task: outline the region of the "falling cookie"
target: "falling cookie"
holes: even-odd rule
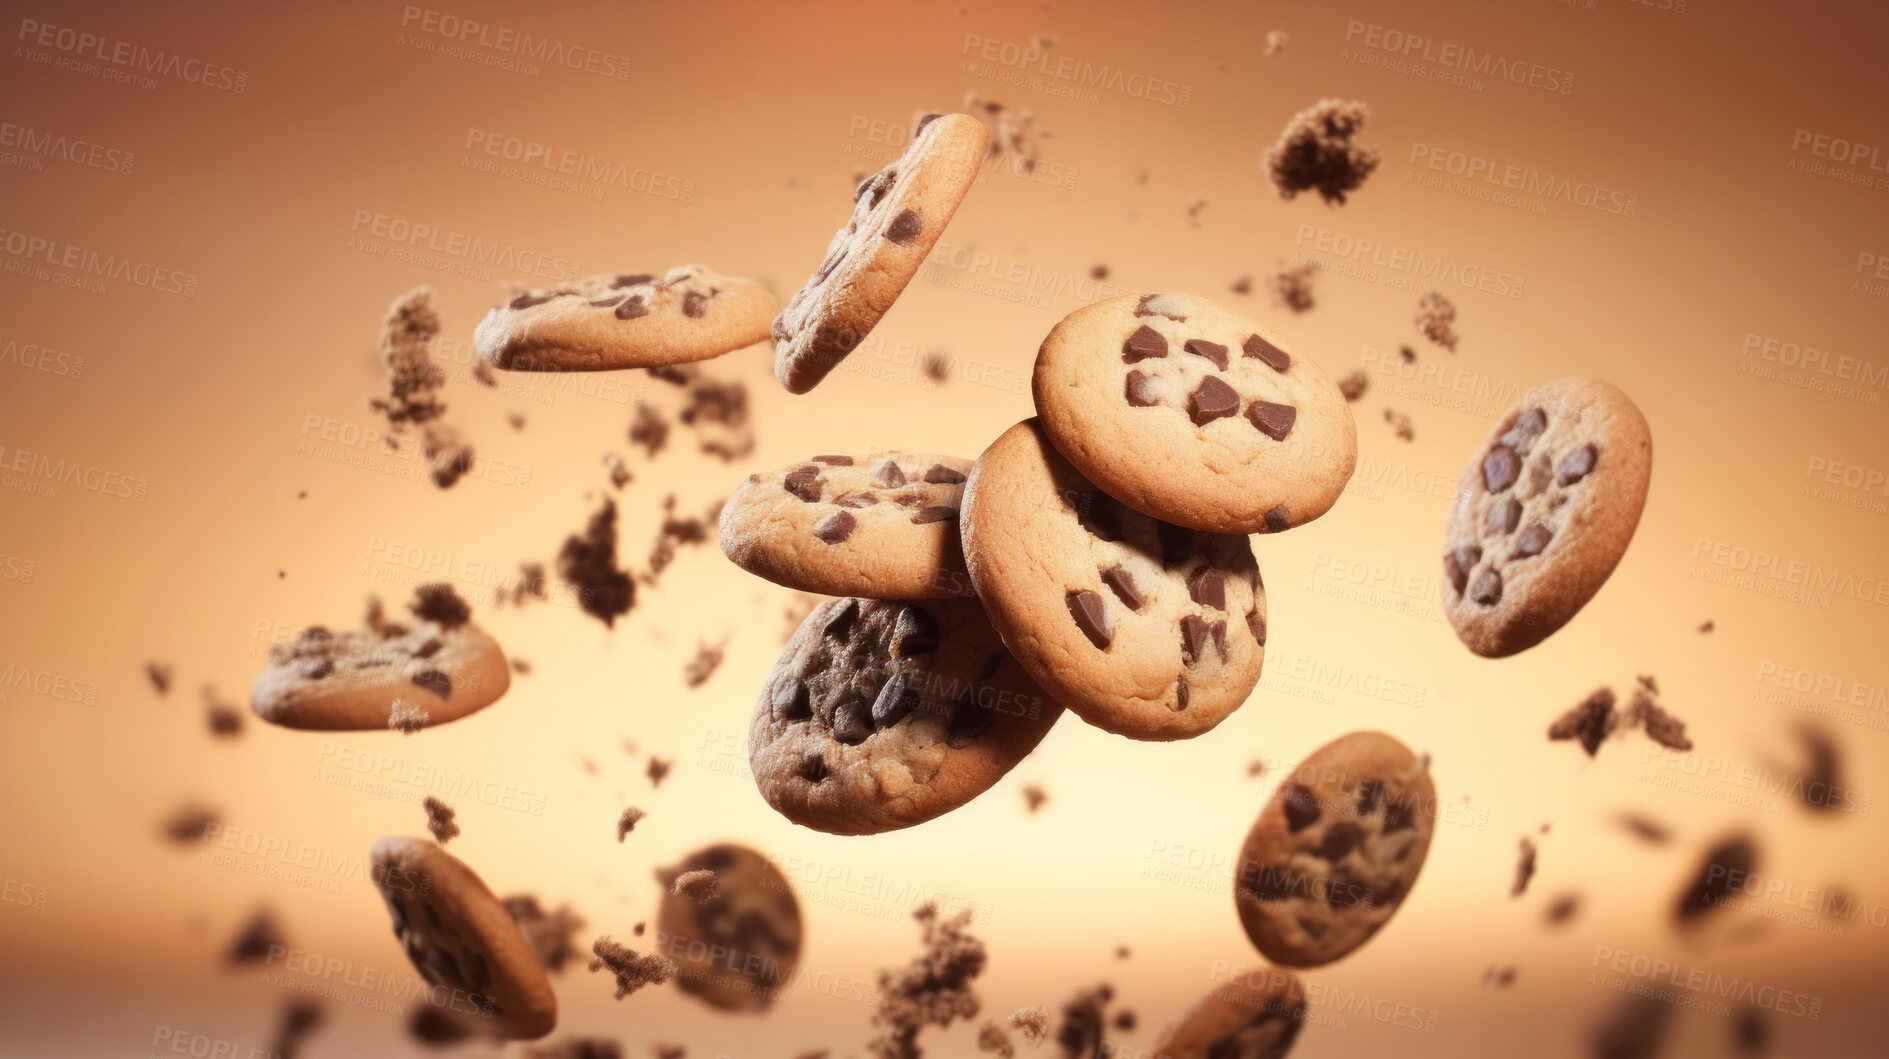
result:
[[[390,837],[378,841],[371,850],[372,876],[388,907],[395,936],[420,974],[433,986],[452,991],[456,1010],[476,1010],[481,1029],[507,1039],[536,1039],[549,1033],[556,1025],[557,1001],[537,955],[504,905],[469,867],[433,843],[419,838]]]
[[[692,852],[678,864],[655,872],[664,894],[657,916],[658,938],[662,940],[661,953],[678,961],[677,987],[721,1010],[759,1012],[769,1008],[793,975],[802,943],[802,918],[791,885],[766,856],[748,847],[723,843]],[[674,891],[674,880],[700,870],[713,873],[717,884],[715,895],[700,901]]]
[[[1343,957],[1368,940],[1402,906],[1423,864],[1435,825],[1435,794],[1426,759],[1420,759],[1399,741],[1383,733],[1366,731],[1349,733],[1316,750],[1282,782],[1253,825],[1242,846],[1235,888],[1235,905],[1247,935],[1262,954],[1276,964],[1295,967],[1319,966]]]
[[[1144,514],[1193,529],[1226,534],[1274,533],[1309,522],[1326,512],[1343,492],[1356,463],[1356,426],[1342,392],[1318,366],[1275,332],[1206,299],[1187,294],[1126,295],[1081,308],[1058,323],[1041,345],[1032,378],[1035,403],[1048,438],[1079,471],[1111,495]]]
[[[857,595],[881,599],[913,599],[971,595],[958,529],[959,503],[971,461],[956,457],[892,453],[879,456],[822,455],[774,472],[750,475],[722,509],[720,537],[722,549],[734,563],[764,578],[795,589],[829,595]]]
[[[1644,507],[1650,479],[1652,440],[1644,416],[1625,394],[1605,382],[1562,378],[1531,391],[1497,423],[1461,476],[1444,542],[1445,612],[1462,642],[1478,655],[1503,658],[1537,645],[1568,622],[1598,592],[1625,553]]]
[[[383,620],[374,601],[365,631],[333,632],[319,625],[300,631],[290,643],[272,645],[269,665],[251,684],[251,709],[265,721],[290,728],[321,730],[387,730],[398,703],[405,715],[424,715],[429,726],[461,719],[495,702],[510,686],[510,670],[499,644],[470,621],[470,609],[446,584],[421,585],[409,607],[416,620],[409,626]]]
[[[1078,472],[1051,446],[1039,421],[1028,419],[1000,436],[975,464],[966,486],[962,522],[969,574],[994,624],[1023,667],[1056,698],[1090,724],[1139,740],[1185,739],[1210,730],[1246,701],[1260,678],[1267,630],[1264,585],[1245,537],[1203,533],[1158,521],[1117,502]]]
[[[778,299],[759,282],[721,275],[700,263],[676,267],[661,277],[649,273],[593,275],[554,288],[530,290],[489,311],[475,331],[474,344],[480,356],[497,368],[518,371],[596,371],[669,365],[708,359],[767,339],[769,320],[778,309]]]
[[[835,235],[821,264],[772,324],[776,348],[775,373],[789,392],[802,395],[814,387],[867,336],[917,272],[971,186],[985,158],[989,134],[977,119],[963,114],[945,114],[922,119],[902,156],[857,187],[851,221]]]
[[[1268,967],[1230,978],[1224,985],[1217,985],[1162,1032],[1153,1049],[1153,1055],[1166,1059],[1283,1059],[1291,1050],[1304,1024],[1307,1006],[1302,982],[1290,972]]]
[[[751,767],[764,799],[789,820],[833,834],[874,834],[918,824],[963,805],[993,785],[1039,743],[1063,709],[1023,673],[973,600],[890,602],[846,597],[816,606],[789,641],[758,702],[750,729]]]

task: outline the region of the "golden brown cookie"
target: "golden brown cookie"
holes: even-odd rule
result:
[[[766,287],[754,281],[722,275],[702,264],[687,264],[659,276],[649,273],[592,275],[554,288],[529,290],[490,310],[475,330],[474,343],[480,357],[499,369],[522,371],[593,371],[652,367],[704,360],[768,339],[769,318],[778,310],[778,300]]]
[[[1156,1059],[1283,1059],[1291,1050],[1302,1030],[1306,1013],[1306,1002],[1301,981],[1292,973],[1267,966],[1240,973],[1219,984],[1164,1030],[1152,1049]]]

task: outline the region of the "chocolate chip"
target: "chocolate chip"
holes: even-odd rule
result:
[[[823,261],[813,277],[813,283],[817,284],[825,281],[844,259],[847,254],[847,247],[842,246]]]
[[[1501,599],[1502,581],[1500,573],[1492,566],[1479,575],[1471,589],[1471,597],[1475,602],[1488,606],[1493,606]]]
[[[1277,372],[1283,373],[1289,370],[1292,362],[1289,354],[1263,339],[1255,333],[1244,341],[1242,348],[1245,356],[1259,359]]]
[[[1246,620],[1250,631],[1259,645],[1263,648],[1266,642],[1266,622],[1264,616],[1256,609],[1248,613]]]
[[[1184,677],[1177,679],[1176,686],[1176,711],[1182,711],[1188,707],[1190,699],[1189,687]]]
[[[871,706],[862,700],[850,698],[836,706],[832,719],[833,737],[844,745],[857,745],[871,736],[874,732],[871,715]]]
[[[931,484],[957,484],[965,482],[966,475],[940,464],[934,464],[925,472],[924,481]]]
[[[1076,503],[1076,515],[1079,522],[1086,530],[1099,539],[1112,542],[1120,539],[1120,512],[1114,500],[1098,491],[1081,496]]]
[[[1158,403],[1151,377],[1138,370],[1131,370],[1127,373],[1125,385],[1125,397],[1127,404],[1133,407],[1150,407]]]
[[[1088,591],[1069,592],[1066,597],[1066,606],[1078,627],[1096,648],[1106,650],[1112,641],[1112,630],[1108,621],[1104,600],[1098,594]]]
[[[1256,429],[1276,441],[1283,441],[1292,430],[1296,422],[1297,410],[1295,406],[1256,400],[1249,407],[1246,414]]]
[[[1143,601],[1142,597],[1136,589],[1130,573],[1122,567],[1117,565],[1101,572],[1101,579],[1114,593],[1121,602],[1132,611],[1139,611]]]
[[[317,680],[324,679],[333,673],[336,664],[332,658],[325,658],[319,660],[313,667],[304,672],[304,676],[310,679]]]
[[[1489,510],[1482,515],[1482,529],[1484,533],[1495,534],[1515,533],[1515,524],[1522,520],[1522,502],[1510,496],[1489,505]]]
[[[1265,532],[1282,532],[1290,527],[1290,517],[1286,505],[1282,504],[1267,512],[1264,518]]]
[[[1219,610],[1226,610],[1225,585],[1225,578],[1222,572],[1211,567],[1202,567],[1188,580],[1188,588],[1190,596],[1194,602]]]
[[[1283,864],[1270,864],[1253,867],[1242,864],[1242,891],[1263,902],[1274,903],[1283,901],[1302,889],[1303,878],[1297,871]]]
[[[897,464],[891,458],[885,458],[873,467],[870,477],[871,484],[884,488],[894,488],[906,485],[907,478]]]
[[[1123,345],[1123,360],[1127,363],[1135,363],[1144,359],[1166,357],[1168,352],[1167,340],[1158,332],[1146,325],[1142,325],[1126,339]]]
[[[1238,411],[1240,397],[1230,386],[1216,376],[1209,375],[1202,378],[1201,383],[1190,397],[1190,414],[1195,425],[1201,426],[1216,419],[1232,415]]]
[[[907,716],[919,703],[919,693],[910,686],[910,681],[905,674],[899,673],[892,676],[882,687],[871,709],[871,718],[875,727],[882,730],[895,726]]]
[[[692,318],[702,318],[705,314],[705,305],[707,298],[698,291],[685,292],[682,305],[682,310],[685,316]]]
[[[802,779],[812,783],[819,783],[830,775],[830,771],[820,755],[810,755],[799,765],[798,774]]]
[[[1296,833],[1316,822],[1320,817],[1320,807],[1314,794],[1308,788],[1294,783],[1288,790],[1284,802],[1284,809],[1290,833]]]
[[[1373,814],[1381,802],[1384,791],[1383,786],[1379,781],[1371,778],[1362,778],[1358,785],[1358,797],[1357,814],[1361,817]]]
[[[1528,454],[1534,442],[1545,429],[1546,421],[1544,412],[1537,409],[1529,412],[1520,418],[1501,438],[1502,443],[1522,455]]]
[[[852,457],[843,455],[817,455],[812,458],[813,462],[835,466],[853,466],[855,461]]]
[[[411,678],[411,682],[418,687],[431,692],[443,699],[451,697],[452,685],[446,674],[436,669],[426,669],[414,674]]]
[[[777,683],[770,697],[770,704],[773,717],[781,721],[804,720],[812,716],[809,688],[802,680],[788,678]]]
[[[899,214],[886,229],[885,238],[898,245],[907,246],[923,231],[923,222],[916,210],[906,209]]]
[[[1221,370],[1228,368],[1228,348],[1224,345],[1201,339],[1189,339],[1184,344],[1183,351],[1205,358],[1212,362]]]
[[[892,188],[896,180],[896,170],[888,169],[880,173],[872,184],[869,208],[875,208],[884,197]]]
[[[1389,834],[1412,827],[1413,814],[1406,798],[1396,798],[1390,800],[1386,807],[1382,834]]]
[[[864,334],[841,322],[826,322],[819,327],[810,346],[811,353],[825,363],[836,363],[854,350],[864,338]]]
[[[1533,523],[1521,533],[1516,542],[1516,549],[1512,557],[1530,557],[1540,554],[1547,546],[1552,538],[1552,533],[1544,526],[1538,523]]]
[[[942,116],[934,112],[924,116],[918,123],[915,128],[914,133],[920,133],[932,122]]]
[[[618,294],[588,301],[587,304],[593,307],[597,307],[610,308],[619,305],[628,295]]]
[[[655,283],[658,277],[651,274],[622,274],[615,277],[611,284],[612,289],[619,289],[625,287],[636,286]]]
[[[1156,520],[1155,526],[1158,540],[1162,553],[1163,567],[1172,566],[1190,556],[1193,551],[1195,530]]]
[[[507,308],[514,310],[521,310],[549,302],[560,295],[556,293],[540,295],[527,294],[517,296],[508,303]]]
[[[1340,860],[1356,847],[1363,833],[1356,825],[1341,821],[1333,825],[1328,829],[1318,850],[1318,855],[1329,861]]]
[[[906,659],[934,653],[940,648],[940,635],[936,620],[930,613],[915,605],[905,604],[900,609],[891,637],[892,656],[897,659]]]
[[[1597,451],[1591,443],[1569,453],[1561,459],[1556,468],[1556,480],[1558,485],[1567,486],[1580,481],[1592,471],[1597,461]]]
[[[1499,493],[1510,487],[1516,480],[1519,474],[1520,462],[1514,451],[1503,445],[1497,445],[1482,461],[1482,472],[1486,489],[1491,493]]]
[[[788,472],[783,479],[783,487],[791,494],[805,502],[811,503],[819,501],[823,483],[820,478],[821,470],[816,464],[804,464]]]
[[[636,295],[630,297],[615,309],[614,314],[618,319],[627,321],[648,315],[648,310],[643,295]]]
[[[822,519],[814,525],[812,531],[814,535],[829,545],[835,545],[843,542],[851,536],[857,527],[857,519],[848,511],[838,511]]]
[[[859,609],[857,599],[847,598],[841,602],[838,608],[827,618],[822,632],[824,636],[837,639],[848,635],[858,615]]]
[[[977,701],[974,687],[965,691],[954,704],[947,726],[947,739],[954,740],[973,738],[982,733],[995,718],[995,710]]]
[[[927,506],[922,508],[912,516],[910,521],[914,524],[926,524],[957,519],[959,515],[959,509],[953,507],[945,506]]]
[[[1209,626],[1205,620],[1195,615],[1187,615],[1182,618],[1180,625],[1182,637],[1182,658],[1184,663],[1191,666],[1204,659],[1205,655],[1204,648],[1209,636]]]
[[[878,498],[869,493],[863,492],[843,494],[835,498],[832,502],[838,506],[855,509],[872,506],[878,502]]]
[[[1209,630],[1211,638],[1222,659],[1228,659],[1227,651],[1226,638],[1227,621],[1222,620],[1210,623]]]
[[[1469,573],[1480,559],[1482,553],[1479,546],[1469,545],[1452,550],[1444,556],[1444,566],[1446,574],[1453,588],[1459,595],[1464,591]]]
[[[414,651],[414,656],[418,658],[430,658],[442,648],[443,644],[437,638],[430,638]]]

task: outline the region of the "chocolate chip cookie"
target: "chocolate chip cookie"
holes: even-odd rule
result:
[[[1505,658],[1538,644],[1567,623],[1598,592],[1627,550],[1644,506],[1650,481],[1652,441],[1644,416],[1624,393],[1602,381],[1562,378],[1531,391],[1497,423],[1461,476],[1444,541],[1444,610],[1462,642],[1478,655]]]
[[[834,237],[821,264],[772,324],[776,348],[775,372],[789,393],[807,393],[862,342],[917,272],[971,186],[985,158],[989,134],[977,119],[960,113],[924,117],[901,157],[857,187],[851,220]]]
[[[739,566],[766,579],[798,590],[830,595],[857,595],[880,599],[913,599],[971,595],[958,528],[959,503],[971,461],[957,457],[901,453],[873,456],[822,455],[777,471],[750,475],[722,509],[720,536],[722,550]]]
[[[1282,1059],[1290,1052],[1304,1024],[1307,1005],[1301,981],[1293,974],[1276,968],[1264,967],[1236,976],[1217,986],[1163,1031],[1152,1051],[1160,1059]]]
[[[1005,642],[1031,676],[1088,723],[1131,738],[1154,740],[1189,738],[1211,729],[1246,701],[1260,677],[1267,631],[1264,589],[1246,537],[1204,533],[1153,519],[1115,500],[1079,472],[1052,447],[1039,421],[1026,420],[1000,436],[978,460],[965,487],[962,521],[968,568],[974,587]]]
[[[409,607],[415,619],[410,625],[384,619],[377,599],[370,602],[366,630],[335,632],[319,625],[300,631],[291,642],[271,646],[268,666],[251,684],[251,709],[265,721],[290,728],[324,730],[387,729],[398,702],[405,716],[425,716],[425,725],[437,725],[462,718],[495,702],[510,686],[510,668],[497,642],[470,621],[470,608],[445,584],[421,585]]]
[[[802,942],[802,920],[792,887],[766,856],[745,846],[722,843],[697,850],[672,867],[657,870],[656,877],[665,892],[657,916],[657,953],[675,960],[678,966],[677,983],[680,989],[721,1010],[759,1012],[771,1006],[782,987],[792,979]],[[700,901],[674,892],[677,878],[699,871],[713,872],[717,883],[715,895]]]
[[[676,267],[663,276],[646,273],[593,275],[550,289],[532,289],[490,310],[475,331],[474,342],[479,355],[496,368],[521,371],[592,371],[661,366],[708,359],[768,339],[768,319],[778,310],[778,299],[758,282],[722,275],[699,263]]]
[[[1377,731],[1350,732],[1320,748],[1284,779],[1251,828],[1242,847],[1235,883],[1235,905],[1246,932],[1259,951],[1276,964],[1298,967],[1319,966],[1343,957],[1368,940],[1403,904],[1422,866],[1434,831],[1436,803],[1427,757],[1420,759],[1396,739]]]
[[[764,799],[790,821],[833,834],[873,834],[915,825],[957,808],[992,786],[1038,744],[1063,710],[1012,659],[974,600],[888,602],[848,597],[816,606],[790,639],[758,702],[750,728],[751,768]]]
[[[416,969],[432,985],[448,992],[435,1002],[458,1012],[477,1012],[480,1028],[505,1039],[534,1039],[546,1035],[556,1026],[557,1002],[543,967],[506,907],[468,866],[430,841],[392,836],[376,843],[371,852],[372,876],[392,916],[393,931]]]
[[[1146,515],[1207,532],[1234,534],[1276,532],[1309,522],[1329,509],[1344,490],[1356,463],[1356,425],[1340,389],[1317,365],[1273,331],[1200,296],[1172,293],[1114,298],[1079,309],[1057,324],[1040,347],[1033,378],[1035,404],[1049,438],[1077,469],[1106,492]]]

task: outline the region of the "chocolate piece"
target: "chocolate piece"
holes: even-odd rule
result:
[[[1201,339],[1188,339],[1183,346],[1184,351],[1205,358],[1212,362],[1221,370],[1226,370],[1228,366],[1228,350],[1225,345]]]
[[[1196,426],[1202,426],[1216,419],[1233,415],[1238,411],[1239,397],[1236,391],[1218,377],[1209,375],[1204,377],[1190,399],[1190,415]]]
[[[517,296],[508,303],[507,309],[520,310],[529,308],[549,302],[559,296],[556,292],[549,294],[540,295],[526,294]]]
[[[1256,609],[1249,612],[1246,619],[1249,629],[1259,646],[1264,647],[1266,643],[1266,620]]]
[[[898,245],[909,246],[914,239],[920,235],[923,229],[923,221],[916,211],[908,208],[900,213],[887,228],[884,234],[886,239]]]
[[[810,347],[812,353],[824,362],[835,363],[849,355],[864,339],[864,334],[841,322],[831,321],[821,325],[816,332]]]
[[[916,605],[906,604],[901,607],[891,635],[891,646],[892,656],[897,659],[906,659],[934,653],[940,648],[940,635],[936,620],[930,613]]]
[[[1120,601],[1132,611],[1139,611],[1144,599],[1136,589],[1130,573],[1122,567],[1118,565],[1101,572],[1101,579],[1114,593]]]
[[[648,315],[649,311],[643,295],[636,295],[627,299],[615,309],[614,314],[618,319],[627,321]]]
[[[1617,722],[1614,714],[1615,694],[1611,688],[1603,686],[1554,721],[1548,730],[1548,738],[1552,741],[1578,738],[1582,747],[1591,758],[1596,754],[1599,746],[1613,730]]]
[[[813,284],[824,282],[843,260],[847,254],[847,247],[843,246],[828,257],[821,265],[813,277]]]
[[[1127,373],[1125,385],[1125,397],[1127,404],[1133,407],[1146,407],[1155,406],[1158,402],[1151,377],[1138,370],[1131,370]]]
[[[1168,354],[1167,340],[1158,332],[1146,325],[1142,325],[1126,339],[1123,345],[1123,360],[1127,363],[1134,363],[1144,359],[1164,357]]]
[[[1326,860],[1335,862],[1341,859],[1357,846],[1362,836],[1362,830],[1355,825],[1345,822],[1339,822],[1329,827],[1317,853]]]
[[[658,277],[651,274],[623,274],[617,276],[612,282],[611,287],[615,289],[632,286],[651,284],[655,283]]]
[[[1516,480],[1519,474],[1520,462],[1514,451],[1505,446],[1497,445],[1482,461],[1482,472],[1486,489],[1491,493],[1499,493],[1510,487]]]
[[[1455,592],[1460,595],[1464,591],[1469,573],[1480,559],[1482,552],[1479,546],[1469,545],[1452,550],[1444,556],[1444,566],[1446,574]]]
[[[449,698],[452,690],[451,681],[446,674],[436,669],[426,669],[414,674],[410,679],[415,686],[432,692],[442,698]]]
[[[782,721],[803,720],[811,717],[812,713],[809,689],[803,681],[792,679],[778,682],[770,697],[770,705],[773,717]]]
[[[1517,537],[1516,550],[1510,558],[1530,557],[1540,554],[1547,546],[1552,538],[1551,532],[1544,526],[1534,522]]]
[[[960,513],[958,508],[934,505],[924,507],[914,514],[910,521],[914,524],[924,524],[957,519]]]
[[[1211,567],[1202,567],[1188,580],[1188,588],[1190,596],[1194,602],[1218,610],[1226,610],[1225,585],[1225,578],[1222,572]]]
[[[1289,354],[1275,346],[1255,333],[1246,339],[1242,347],[1245,356],[1259,359],[1277,372],[1284,373],[1290,369],[1291,361]]]
[[[431,622],[446,630],[452,630],[466,624],[470,619],[470,607],[457,594],[450,585],[441,582],[420,585],[415,591],[415,600],[408,605],[410,611],[421,620]]]
[[[931,484],[957,484],[965,482],[966,478],[965,474],[956,471],[941,464],[934,464],[925,472],[924,481]]]
[[[783,485],[787,492],[808,503],[816,502],[820,499],[823,483],[820,478],[821,470],[816,464],[805,464],[795,468],[784,476]]]
[[[851,456],[839,455],[817,455],[811,458],[813,462],[835,466],[853,466],[855,461]]]
[[[861,508],[875,505],[879,500],[870,493],[861,492],[842,494],[833,501],[835,505],[847,508]]]
[[[827,618],[825,626],[822,631],[825,637],[837,639],[842,638],[848,635],[859,613],[858,600],[847,597],[836,611]]]
[[[1079,522],[1086,530],[1099,539],[1112,542],[1120,539],[1120,512],[1114,499],[1099,491],[1082,495],[1076,502],[1076,514]]]
[[[1204,648],[1209,635],[1209,626],[1205,620],[1195,615],[1188,615],[1181,618],[1180,627],[1182,638],[1182,656],[1184,664],[1191,666],[1204,659]]]
[[[1284,803],[1284,809],[1290,833],[1298,833],[1317,821],[1321,816],[1320,807],[1315,796],[1308,788],[1294,783],[1288,790]]]
[[[1484,526],[1484,533],[1504,535],[1513,531],[1518,523],[1522,510],[1520,501],[1511,496],[1491,504],[1485,513]]]
[[[1509,447],[1519,454],[1524,456],[1528,454],[1534,442],[1545,429],[1546,421],[1545,414],[1537,408],[1525,414],[1502,436],[1501,443]]]
[[[1185,710],[1189,704],[1189,688],[1184,677],[1176,679],[1176,711]]]
[[[922,118],[915,127],[914,131],[914,135],[923,132],[927,125],[942,115],[935,113],[929,113]]]
[[[1265,532],[1282,532],[1290,527],[1289,515],[1286,505],[1282,504],[1265,513]]]
[[[857,527],[857,519],[848,511],[841,510],[826,517],[815,524],[812,530],[814,535],[829,545],[835,545],[843,542],[851,536]]]
[[[1249,406],[1246,415],[1256,429],[1276,441],[1284,441],[1296,423],[1297,409],[1291,405],[1256,400]]]
[[[881,689],[871,709],[871,718],[875,727],[882,730],[895,726],[907,716],[919,704],[919,693],[911,687],[909,678],[902,672],[892,676]]]
[[[1102,597],[1091,591],[1069,592],[1066,598],[1066,606],[1078,627],[1096,648],[1106,650],[1112,641],[1112,632]]]
[[[843,744],[853,746],[863,742],[874,733],[871,714],[872,706],[862,700],[848,698],[835,708],[832,719],[833,738]]]
[[[622,303],[630,295],[622,294],[617,294],[587,301],[588,305],[594,307],[612,308]]]
[[[707,297],[699,292],[689,291],[684,294],[682,305],[682,311],[685,316],[692,318],[702,318],[705,314],[705,305]]]
[[[822,756],[816,754],[808,757],[802,762],[797,772],[802,779],[812,783],[818,783],[827,778],[830,772],[824,761]]]
[[[1591,473],[1597,461],[1597,452],[1593,444],[1588,444],[1565,455],[1556,467],[1556,481],[1558,485],[1565,486],[1578,482]]]
[[[897,464],[891,458],[885,458],[873,467],[870,477],[871,484],[883,488],[895,488],[907,484],[907,478]]]
[[[1409,796],[1404,794],[1388,798],[1385,810],[1384,834],[1390,834],[1413,826],[1413,815]]]
[[[1682,926],[1690,926],[1701,916],[1713,910],[1726,898],[1738,892],[1741,886],[1757,867],[1758,855],[1754,842],[1746,835],[1734,835],[1709,850],[1693,882],[1679,897],[1674,910],[1674,918]]]
[[[1366,777],[1361,779],[1358,785],[1358,796],[1357,815],[1361,817],[1372,815],[1383,801],[1384,787],[1378,780]]]
[[[1501,574],[1492,566],[1479,575],[1471,589],[1470,596],[1475,602],[1491,607],[1500,601],[1502,586]]]
[[[947,724],[947,740],[958,740],[974,738],[988,728],[995,716],[995,710],[978,702],[975,687],[967,689],[955,702]]]
[[[1172,566],[1185,559],[1192,554],[1194,542],[1194,531],[1188,528],[1157,520],[1156,531],[1164,566]]]

